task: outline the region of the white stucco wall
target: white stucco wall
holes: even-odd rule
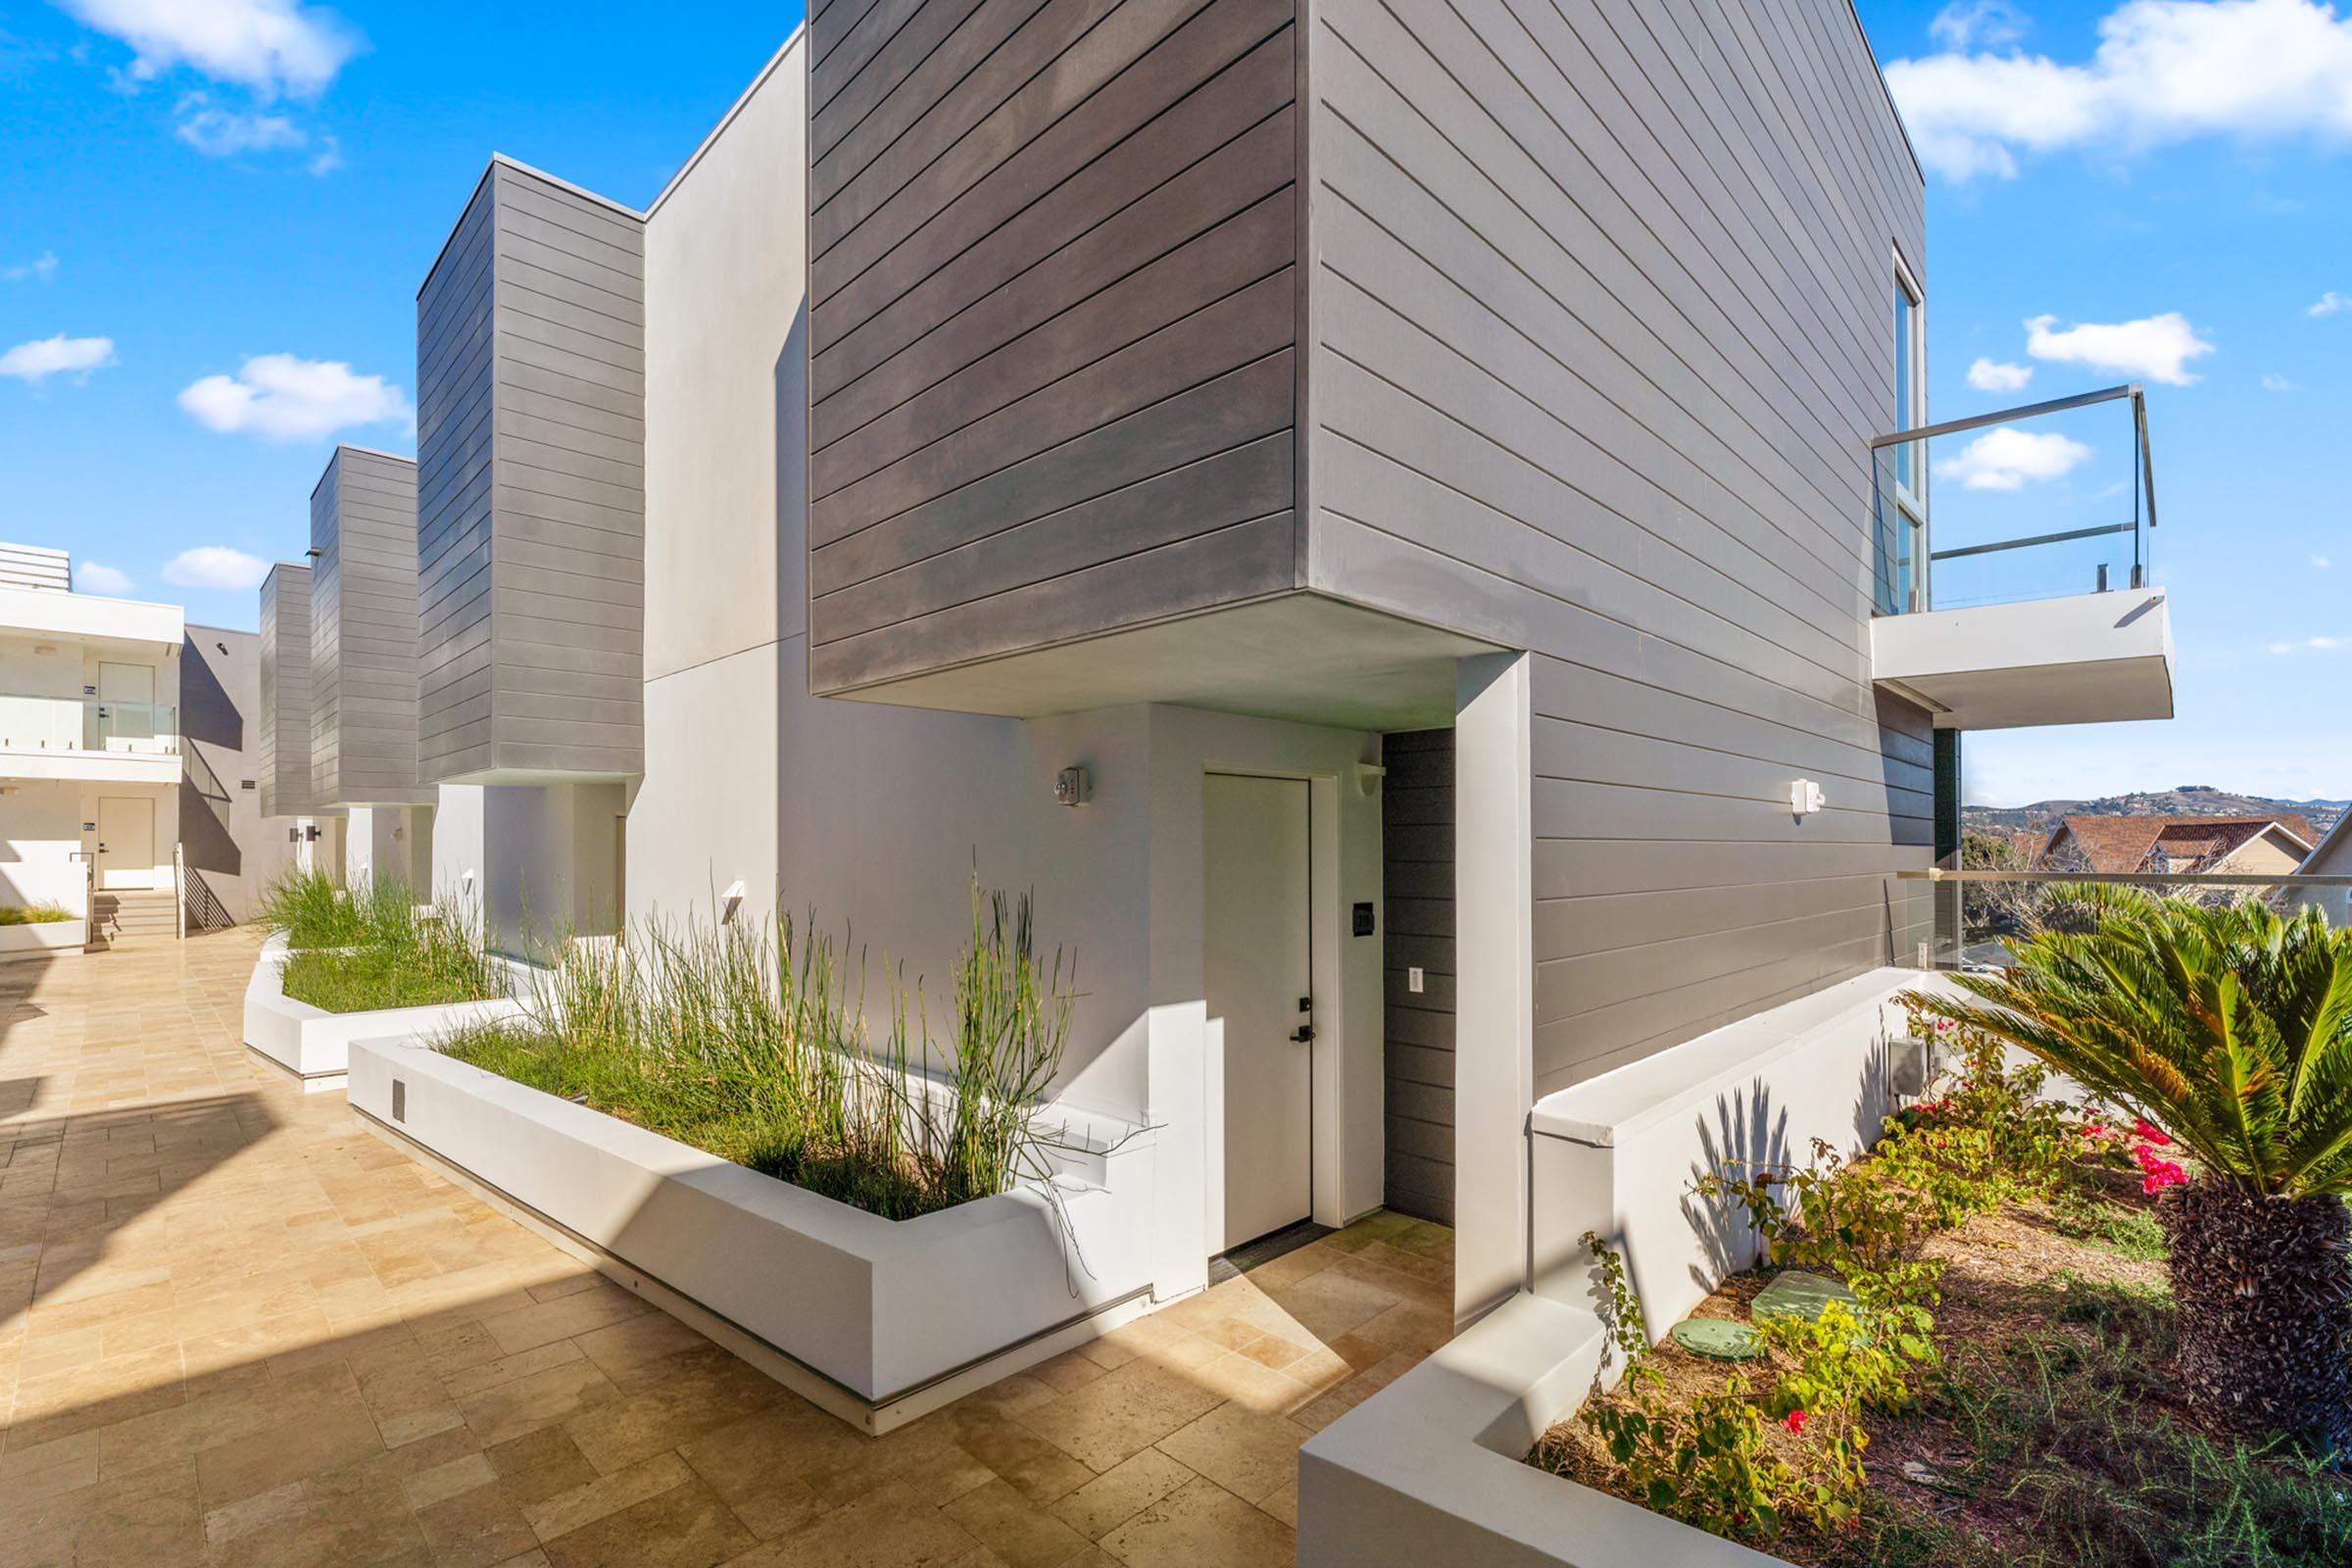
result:
[[[81,786],[74,782],[33,780],[0,785],[15,792],[0,796],[0,904],[17,906],[51,902],[78,915],[84,913],[85,872],[72,855],[85,848],[80,826],[85,817]]]

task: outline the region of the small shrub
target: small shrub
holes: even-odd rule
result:
[[[0,926],[56,923],[79,918],[52,901],[22,906],[0,906]]]

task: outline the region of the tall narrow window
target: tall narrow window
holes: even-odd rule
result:
[[[1927,608],[1926,528],[1928,483],[1926,443],[1914,441],[1891,448],[1891,475],[1882,470],[1883,486],[1879,521],[1878,607],[1882,612],[1900,613]],[[1927,424],[1923,292],[1898,255],[1892,261],[1893,430],[1908,430]]]

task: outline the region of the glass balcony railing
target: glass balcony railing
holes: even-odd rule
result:
[[[2156,512],[2143,393],[2137,383],[1890,433],[1872,441],[1874,603],[1881,615],[1964,608],[2147,587],[2151,581],[2149,549]]]
[[[172,756],[179,752],[175,706],[168,705],[0,693],[0,749]]]
[[[1919,942],[1915,961],[1924,968],[1960,969],[2007,966],[2009,945],[2046,929],[2082,932],[2095,916],[2081,895],[2091,884],[2133,886],[2157,897],[2182,899],[2217,906],[2260,900],[2286,913],[2316,904],[2334,926],[2352,925],[2352,875],[2282,869],[2179,870],[2116,873],[2048,865],[2028,869],[2025,858],[1989,849],[1978,854],[1974,838],[1969,851],[1945,858],[1933,870],[1897,872],[1897,881],[1907,887],[1926,881],[1932,906],[1932,940]]]

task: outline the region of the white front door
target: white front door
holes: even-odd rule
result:
[[[151,665],[102,662],[99,667],[100,751],[152,751],[157,732],[155,708],[155,669]]]
[[[98,813],[97,886],[101,889],[153,889],[156,885],[155,833],[155,802],[147,798],[100,798]]]
[[[1222,1251],[1311,1216],[1311,1122],[1310,794],[1305,780],[1211,774],[1204,779],[1204,977],[1208,1017],[1222,1026],[1223,1193],[1222,1237],[1211,1236],[1212,1250]]]

